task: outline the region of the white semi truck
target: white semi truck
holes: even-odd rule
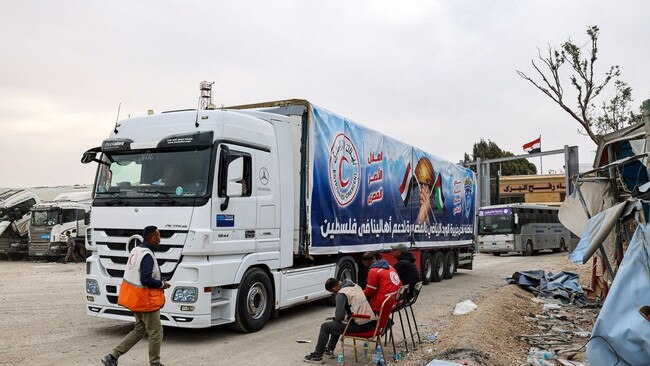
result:
[[[369,129],[300,99],[207,110],[173,111],[120,121],[101,146],[89,150],[82,156],[82,163],[97,162],[91,225],[87,231],[86,248],[92,252],[86,267],[86,303],[88,315],[132,321],[132,313],[116,304],[129,251],[142,241],[141,230],[148,225],[157,225],[163,238],[155,253],[164,278],[173,286],[165,294],[167,302],[161,310],[162,323],[169,326],[201,328],[224,324],[245,332],[260,330],[275,311],[330,296],[323,286],[328,276],[363,281],[363,267],[359,265],[362,251],[376,251],[387,255],[391,246],[401,242],[411,247],[426,283],[452,277],[457,268],[472,269],[475,195],[473,172]]]
[[[55,259],[65,256],[67,252],[67,239],[66,232],[70,231],[71,235],[82,247],[85,243],[86,229],[90,222],[90,214],[92,198],[92,190],[79,191],[63,193],[55,197],[53,201],[40,203],[32,207],[30,230],[29,255],[38,258]]]
[[[4,256],[12,260],[21,260],[28,252],[29,240],[30,209],[35,205],[41,202],[38,196],[31,191],[21,190],[5,189],[0,192],[0,257]]]

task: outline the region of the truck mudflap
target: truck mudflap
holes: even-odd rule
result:
[[[470,270],[473,269],[473,263],[474,253],[472,252],[467,252],[465,253],[459,253],[458,256],[458,268],[461,269],[466,269]]]

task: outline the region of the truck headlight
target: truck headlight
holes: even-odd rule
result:
[[[86,291],[88,294],[99,295],[100,295],[100,289],[97,281],[93,279],[86,279]]]
[[[197,301],[198,289],[194,287],[178,287],[174,290],[173,297],[173,302],[193,303]]]

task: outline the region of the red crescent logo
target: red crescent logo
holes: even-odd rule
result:
[[[348,159],[344,156],[340,159],[338,171],[339,176],[339,180],[341,183],[341,187],[344,188],[349,184],[349,179],[345,180],[343,180],[342,171],[342,166],[344,161],[348,163]]]

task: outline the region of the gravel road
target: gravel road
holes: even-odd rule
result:
[[[132,328],[130,323],[92,317],[85,314],[84,263],[68,264],[0,261],[0,365],[100,365],[99,359],[121,340]],[[321,322],[333,313],[333,308],[320,301],[281,311],[278,319],[272,319],[261,331],[250,334],[235,333],[224,327],[196,330],[170,328],[166,327],[162,351],[162,362],[169,365],[304,365],[301,358],[313,350]],[[504,284],[504,278],[516,271],[533,269],[560,270],[567,263],[566,253],[550,254],[528,257],[510,255],[498,257],[478,253],[472,271],[460,270],[452,279],[424,286],[415,309],[423,336],[434,332],[447,322],[456,303],[476,296]],[[147,343],[144,339],[120,359],[120,366],[147,365]],[[313,344],[298,344],[297,339],[311,339]],[[327,364],[336,364],[336,360],[327,360]]]

